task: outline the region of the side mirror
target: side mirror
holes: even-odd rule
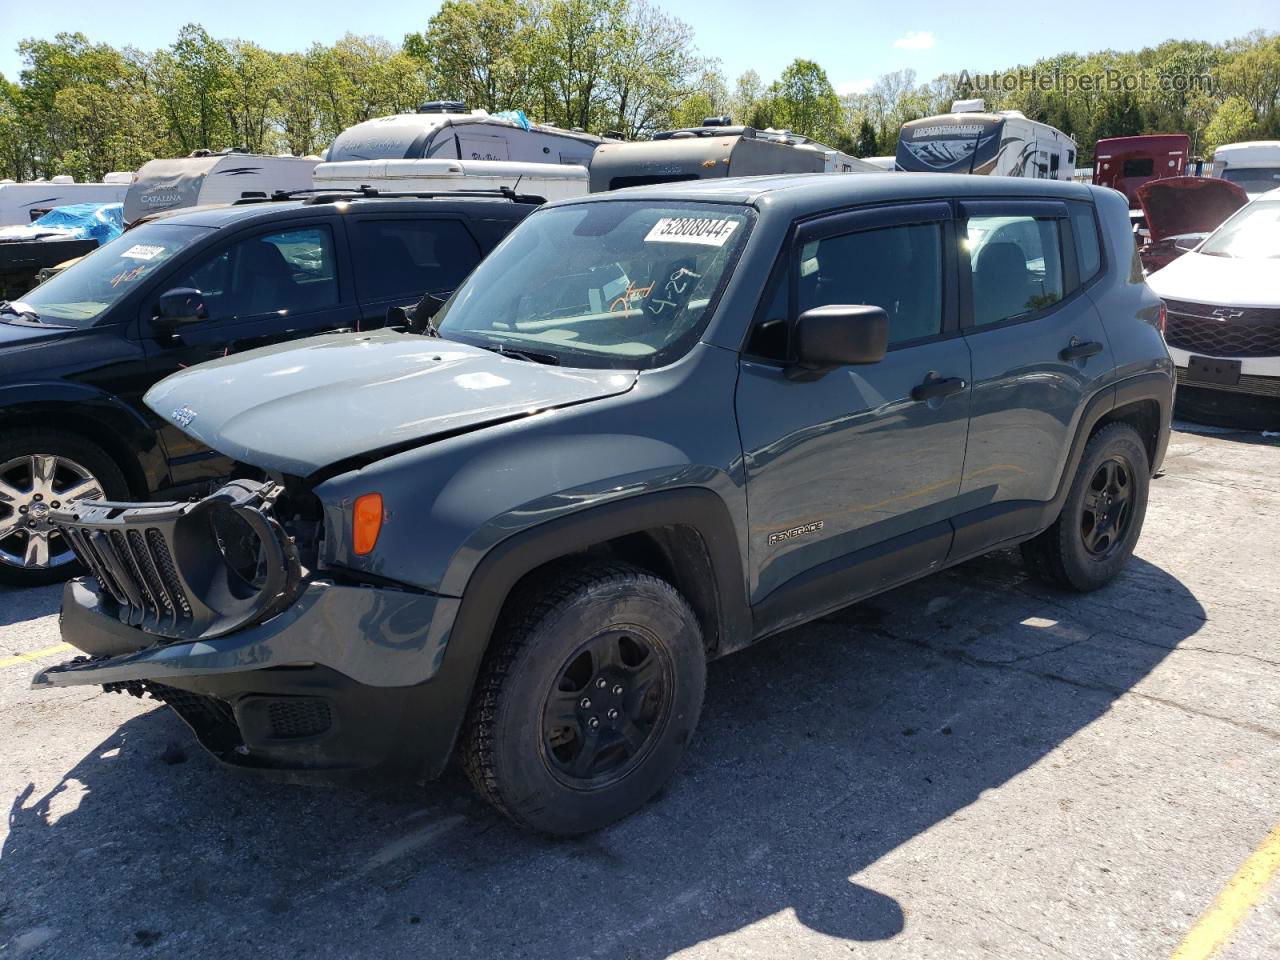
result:
[[[795,363],[785,371],[790,380],[815,380],[837,366],[875,364],[886,355],[888,336],[888,316],[882,308],[871,305],[837,305],[817,307],[804,312],[797,319],[794,327]]]
[[[421,299],[414,309],[408,323],[407,329],[409,333],[435,335],[435,329],[432,321],[446,302],[446,299],[431,293],[426,293]]]
[[[154,322],[157,327],[168,330],[207,319],[208,315],[202,292],[193,288],[174,288],[160,295]]]

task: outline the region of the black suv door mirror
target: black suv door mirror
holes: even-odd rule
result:
[[[816,379],[837,366],[874,364],[883,359],[886,353],[888,336],[888,316],[882,308],[871,305],[837,305],[816,306],[797,317],[794,329],[795,362],[786,372],[790,379]]]
[[[202,292],[193,288],[174,288],[160,295],[154,322],[157,327],[170,331],[174,328],[207,319],[208,315]]]

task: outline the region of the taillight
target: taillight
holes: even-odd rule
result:
[[[381,494],[369,493],[358,497],[355,501],[353,509],[353,522],[352,538],[353,550],[356,555],[366,555],[372,551],[376,543],[383,519],[383,507]]]
[[[1161,332],[1162,336],[1166,333],[1167,323],[1167,312],[1166,305],[1162,302],[1160,305],[1158,314],[1155,323],[1156,328]]]

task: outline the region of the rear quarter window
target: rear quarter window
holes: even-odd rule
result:
[[[1088,283],[1101,270],[1101,250],[1097,222],[1092,204],[1077,202],[1069,202],[1068,206],[1076,250],[1081,285]]]

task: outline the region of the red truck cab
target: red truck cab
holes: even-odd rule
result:
[[[1131,210],[1141,209],[1137,194],[1138,187],[1153,180],[1183,176],[1189,159],[1190,139],[1186,134],[1160,134],[1102,139],[1095,144],[1093,184],[1110,187],[1126,194]]]

